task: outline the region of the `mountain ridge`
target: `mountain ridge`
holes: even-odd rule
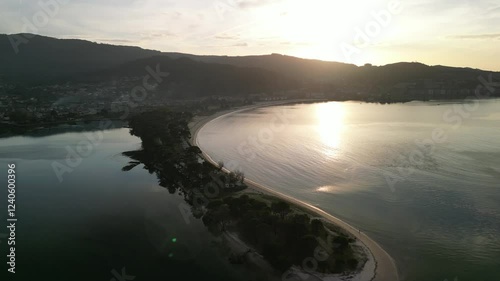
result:
[[[182,85],[182,92],[198,95],[215,94],[232,94],[271,93],[294,89],[311,92],[358,94],[370,94],[383,95],[392,91],[393,87],[403,87],[399,84],[406,84],[404,91],[397,90],[399,96],[412,91],[414,95],[426,96],[426,92],[459,91],[466,88],[469,93],[479,84],[478,77],[485,75],[489,72],[480,69],[451,67],[442,65],[432,66],[417,62],[401,62],[378,66],[368,64],[361,66],[344,63],[307,59],[278,54],[243,56],[210,56],[158,51],[132,46],[125,46],[99,43],[78,39],[61,39],[30,34],[18,34],[10,35],[0,34],[0,81],[7,83],[30,85],[86,80],[100,81],[121,75],[144,75],[144,61],[154,66],[160,61],[171,71],[168,87],[172,88],[172,84]],[[19,45],[19,51],[16,55],[9,36],[29,36],[29,41]],[[500,72],[492,72],[496,79]],[[128,68],[128,74],[123,71]]]

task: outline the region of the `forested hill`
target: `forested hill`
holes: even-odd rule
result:
[[[215,94],[232,95],[256,93],[264,93],[271,94],[293,89],[303,92],[319,92],[327,94],[342,93],[344,99],[354,94],[371,98],[386,95],[401,98],[429,98],[428,93],[432,93],[431,99],[437,94],[444,98],[455,98],[470,94],[480,83],[478,77],[488,78],[491,72],[468,68],[459,68],[440,66],[430,66],[419,63],[399,63],[382,66],[365,65],[360,67],[343,63],[304,59],[276,54],[257,56],[232,57],[226,56],[204,56],[188,54],[162,52],[135,47],[100,44],[83,40],[59,39],[29,34],[0,35],[0,83],[24,85],[45,84],[79,81],[102,81],[108,79],[114,79],[128,75],[144,75],[145,65],[155,66],[160,63],[170,74],[169,81],[161,86],[180,95],[186,94],[199,95]],[[496,82],[500,76],[498,72],[491,74]]]
[[[301,82],[279,73],[259,68],[249,67],[239,67],[223,64],[198,62],[185,57],[176,59],[172,59],[165,56],[155,56],[150,58],[140,59],[133,62],[127,63],[115,68],[97,72],[87,75],[82,75],[74,77],[73,81],[92,82],[99,82],[116,80],[122,77],[142,77],[148,74],[147,68],[169,74],[159,86],[161,92],[169,92],[176,96],[182,95],[191,97],[215,95],[245,95],[263,92],[271,93],[277,91],[291,90],[303,87]]]
[[[95,43],[83,40],[63,39],[59,39],[29,34],[18,34],[9,36],[5,35],[0,35],[0,75],[10,80],[33,81],[41,81],[45,79],[57,78],[70,74],[89,72],[114,67],[124,63],[143,58],[159,55],[160,51],[146,50],[138,47],[118,46]]]

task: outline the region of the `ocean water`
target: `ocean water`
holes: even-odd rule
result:
[[[317,206],[359,228],[381,244],[395,260],[403,280],[420,281],[466,280],[477,281],[500,281],[500,100],[448,102],[417,102],[385,105],[351,102],[337,102],[276,106],[240,111],[217,118],[203,127],[198,135],[198,145],[216,161],[223,160],[227,168],[243,170],[247,178]]]
[[[121,154],[127,151],[140,149],[141,140],[130,135],[128,129],[122,128],[98,131],[81,130],[72,126],[67,131],[63,128],[40,131],[38,136],[20,136],[0,139],[0,171],[6,183],[7,165],[15,162],[17,179],[16,206],[16,275],[7,272],[6,257],[8,247],[6,237],[0,235],[0,247],[2,266],[0,280],[51,280],[56,281],[79,280],[236,280],[248,280],[248,272],[233,266],[220,253],[220,242],[209,233],[201,221],[191,215],[188,208],[181,212],[179,206],[185,206],[183,195],[173,194],[159,186],[156,176],[148,173],[141,165],[126,173],[120,170],[131,160]],[[0,191],[0,226],[0,234],[6,234],[7,204],[7,183]],[[60,181],[53,169],[54,162],[70,168],[62,176]],[[79,161],[74,157],[67,158],[69,150],[78,151],[84,155]],[[93,139],[100,140],[98,134],[102,134],[102,140],[89,147],[80,143]]]

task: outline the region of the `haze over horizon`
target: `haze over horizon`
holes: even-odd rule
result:
[[[373,1],[361,0],[347,2],[320,0],[314,0],[304,3],[294,0],[240,0],[220,0],[212,1],[190,0],[176,2],[152,0],[146,1],[79,1],[45,0],[38,2],[16,1],[12,0],[0,3],[4,15],[0,21],[0,32],[9,34],[28,32],[52,37],[81,39],[118,45],[131,45],[168,52],[178,52],[202,55],[223,55],[238,56],[277,53],[306,58],[353,63],[359,65],[366,63],[381,65],[404,61],[417,61],[425,64],[475,68],[500,71],[500,62],[494,59],[500,55],[500,30],[493,27],[500,26],[500,4],[491,0],[388,1],[377,0]]]

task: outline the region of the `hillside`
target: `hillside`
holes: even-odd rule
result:
[[[122,77],[137,77],[141,78],[148,74],[146,67],[150,67],[155,70],[157,65],[162,72],[168,72],[169,76],[159,86],[161,91],[172,93],[176,96],[192,97],[214,95],[245,95],[255,93],[267,92],[267,93],[286,90],[292,90],[301,87],[301,83],[288,77],[275,72],[263,69],[251,67],[239,67],[223,64],[199,62],[185,57],[174,59],[163,56],[155,56],[148,58],[140,59],[133,62],[126,63],[118,67],[85,75],[75,76],[73,81],[94,82],[102,82],[116,80]]]
[[[35,35],[31,38],[27,42],[18,46],[17,54],[7,35],[0,35],[0,75],[6,79],[10,80],[26,82],[39,82],[48,79],[52,79],[71,74],[95,71],[112,67],[141,58],[150,57],[161,53],[156,51],[142,49],[138,47],[118,46],[95,43],[83,40],[63,39],[58,39]]]
[[[257,67],[284,74],[294,79],[301,80],[310,80],[323,82],[340,81],[350,76],[359,68],[355,65],[336,62],[332,62],[308,59],[304,59],[295,57],[276,54],[256,56],[238,56],[234,57],[226,56],[200,56],[187,54],[171,53],[162,53],[172,58],[188,57],[194,60],[210,63],[214,63],[227,64],[242,67]]]
[[[382,66],[374,66],[368,65],[360,67],[351,64],[305,59],[275,54],[270,55],[234,57],[224,56],[203,56],[188,54],[162,52],[135,47],[100,44],[82,40],[62,39],[33,35],[26,44],[20,44],[17,55],[7,35],[0,35],[0,82],[23,85],[51,84],[77,81],[98,82],[133,75],[137,76],[144,75],[146,65],[153,66],[160,64],[172,74],[167,82],[161,85],[162,89],[171,92],[175,95],[204,96],[213,94],[230,95],[239,95],[265,92],[271,94],[288,90],[299,90],[303,93],[318,92],[334,97],[348,99],[352,97],[372,100],[382,96],[397,100],[439,98],[461,98],[471,94],[480,83],[478,76],[488,77],[488,72],[476,69],[439,66],[430,66],[419,63],[398,63]],[[500,73],[493,73],[497,79]]]

